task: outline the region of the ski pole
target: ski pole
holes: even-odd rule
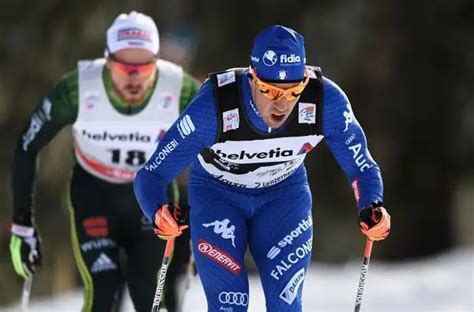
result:
[[[21,306],[21,311],[26,312],[28,308],[31,290],[33,279],[33,275],[28,275],[28,277],[24,280],[22,293]]]
[[[362,268],[357,292],[354,311],[359,312],[360,310],[363,292],[364,290],[365,281],[367,276],[370,259],[372,249],[373,241],[369,239],[367,239],[366,243]]]
[[[158,312],[161,299],[163,292],[165,280],[170,260],[171,253],[174,245],[174,239],[171,239],[167,241],[167,242],[163,258],[161,267],[154,298],[153,305],[151,311],[154,312]]]

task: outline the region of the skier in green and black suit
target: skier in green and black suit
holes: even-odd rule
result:
[[[156,25],[150,17],[136,12],[119,15],[108,30],[105,58],[79,62],[76,70],[66,74],[42,100],[18,141],[13,168],[13,216],[10,248],[15,271],[24,278],[34,273],[35,268],[42,263],[39,234],[35,226],[32,210],[32,198],[37,155],[42,148],[51,141],[60,130],[68,125],[72,125],[74,152],[76,160],[69,189],[69,200],[72,241],[75,258],[85,286],[85,299],[83,311],[112,311],[117,305],[117,297],[123,279],[121,272],[126,271],[125,277],[136,311],[150,311],[165,245],[164,241],[155,239],[152,224],[142,215],[133,193],[133,181],[136,173],[153,153],[158,142],[199,89],[200,83],[174,64],[157,58],[159,47],[159,37]],[[181,280],[185,276],[190,258],[189,236],[177,241],[165,288],[165,303],[169,311],[179,311],[182,301]],[[179,201],[176,182],[170,185],[170,202]],[[126,265],[119,258],[119,249],[125,250],[127,257]]]

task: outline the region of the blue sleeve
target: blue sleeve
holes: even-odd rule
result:
[[[146,216],[153,221],[153,216],[158,207],[168,202],[167,195],[167,187],[169,183],[194,161],[196,157],[203,148],[210,146],[215,142],[217,130],[217,122],[215,105],[212,86],[209,80],[202,87],[190,103],[160,141],[154,153],[144,166],[137,174],[134,184],[135,194],[141,208]]]
[[[379,203],[383,202],[383,183],[379,166],[372,158],[368,149],[365,135],[361,126],[354,115],[349,101],[346,95],[335,83],[325,77],[323,82],[324,94],[323,123],[323,133],[330,149],[336,160],[345,173],[351,184],[357,202],[357,206],[359,211],[372,203]]]

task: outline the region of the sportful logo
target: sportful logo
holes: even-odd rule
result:
[[[230,71],[228,72],[222,73],[217,75],[217,79],[218,87],[220,87],[226,85],[227,85],[236,81],[235,72],[236,71]]]
[[[96,273],[104,271],[113,270],[117,269],[117,265],[113,263],[109,257],[105,254],[103,253],[102,252],[93,264],[90,271],[93,273]]]
[[[231,256],[227,253],[206,241],[201,239],[198,243],[198,251],[213,261],[219,264],[232,273],[232,274],[237,275],[240,273],[241,268],[237,261]]]
[[[312,220],[311,216],[308,216],[308,217],[301,220],[296,228],[295,228],[280,241],[278,242],[277,246],[273,246],[269,251],[266,256],[270,259],[274,259],[281,251],[281,249],[287,246],[292,244],[294,239],[296,239],[305,232],[309,229],[310,229],[313,223]]]
[[[151,33],[152,32],[141,29],[135,28],[129,28],[125,29],[122,29],[118,31],[117,35],[117,39],[118,41],[125,40],[136,39],[146,41],[151,41]]]
[[[241,306],[247,306],[249,302],[249,298],[247,293],[237,292],[221,292],[218,297],[219,298],[219,302],[223,304],[229,304]]]
[[[304,279],[305,275],[304,268],[302,268],[302,269],[295,273],[286,286],[280,294],[279,297],[283,300],[290,305],[291,305],[297,296],[299,287],[300,287]]]
[[[276,53],[272,50],[268,50],[264,53],[263,58],[263,63],[267,66],[272,66],[276,64],[278,58]]]
[[[195,131],[195,127],[189,115],[186,115],[178,122],[177,127],[178,131],[183,139],[190,134]]]
[[[223,113],[223,132],[228,132],[226,131],[234,130],[239,128],[239,112],[238,108],[224,112]]]
[[[203,224],[202,225],[207,228],[213,226],[214,228],[213,230],[215,234],[221,235],[222,238],[226,239],[230,239],[234,248],[236,247],[235,244],[235,237],[234,233],[235,231],[235,227],[236,226],[232,225],[229,226],[230,221],[229,219],[225,219],[221,221],[217,220],[213,222],[209,223]]]

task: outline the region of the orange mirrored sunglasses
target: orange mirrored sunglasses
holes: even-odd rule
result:
[[[287,89],[283,89],[263,81],[257,77],[256,68],[251,68],[251,74],[258,87],[260,92],[268,98],[272,100],[278,100],[284,96],[289,102],[299,97],[307,85],[309,81],[309,73],[307,68],[305,72],[305,77],[303,81],[298,85]]]
[[[118,60],[114,57],[110,55],[111,63],[111,70],[125,76],[131,75],[136,73],[140,76],[147,76],[153,73],[156,69],[156,65],[155,60],[151,62],[143,64],[134,64],[123,62]]]

